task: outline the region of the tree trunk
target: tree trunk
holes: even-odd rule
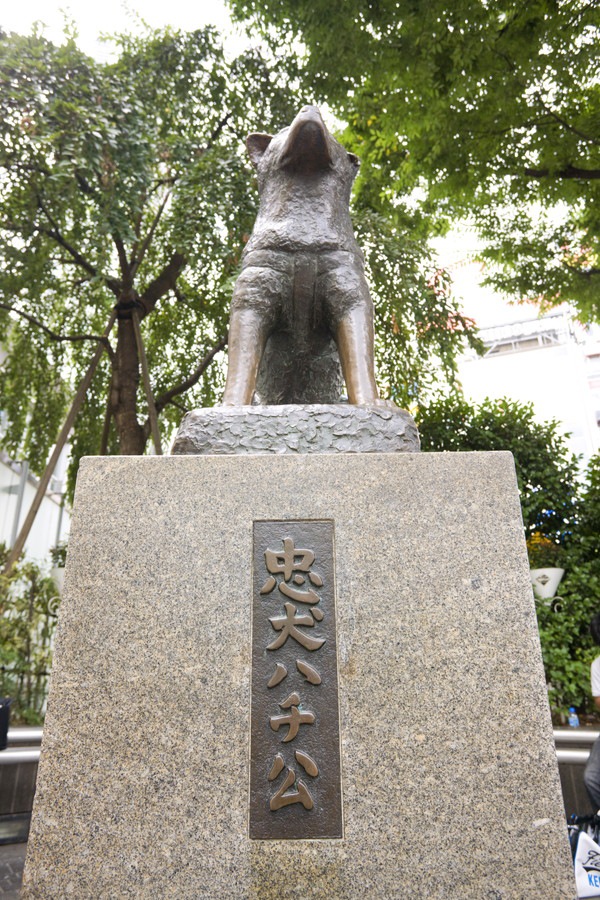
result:
[[[137,419],[137,395],[140,378],[139,360],[133,323],[131,317],[118,318],[116,358],[114,363],[111,393],[111,404],[119,440],[119,454],[124,455],[143,455],[146,441],[143,430]]]
[[[110,404],[118,436],[120,455],[143,455],[148,435],[143,426],[139,424],[137,416],[137,397],[140,378],[140,360],[132,314],[135,310],[141,319],[153,311],[157,303],[168,291],[173,289],[177,279],[185,264],[185,259],[180,253],[174,253],[159,275],[146,288],[140,296],[134,286],[135,266],[128,263],[120,240],[117,249],[122,260],[122,280],[117,304],[118,314],[117,346],[113,364],[111,385]],[[148,401],[149,407],[153,402],[150,395]]]

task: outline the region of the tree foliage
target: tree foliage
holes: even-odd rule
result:
[[[6,355],[0,368],[0,404],[7,422],[2,444],[12,456],[28,458],[33,470],[41,470],[68,404],[114,307],[119,314],[72,436],[73,472],[82,454],[144,452],[151,430],[132,315],[139,317],[164,444],[188,407],[214,404],[222,385],[222,367],[209,365],[226,345],[227,317],[232,287],[257,208],[254,174],[246,158],[244,139],[250,131],[277,131],[292,121],[300,103],[291,85],[297,72],[290,59],[266,60],[254,49],[227,63],[217,35],[211,28],[187,34],[168,30],[115,38],[119,52],[116,62],[100,63],[81,53],[72,37],[57,47],[41,36],[0,35],[0,343]],[[379,373],[388,394],[404,405],[436,390],[438,379],[454,380],[457,353],[464,344],[476,345],[473,322],[464,318],[448,290],[447,280],[403,226],[377,210],[364,189],[354,211],[377,307]]]
[[[397,216],[415,217],[411,201],[421,200],[415,227],[438,227],[457,217],[471,216],[489,242],[488,257],[496,266],[495,284],[510,293],[550,305],[565,299],[576,303],[582,318],[600,320],[600,91],[597,48],[600,31],[600,5],[588,0],[537,0],[519,4],[506,0],[490,3],[479,0],[380,0],[368,4],[355,0],[336,5],[319,0],[229,0],[235,14],[256,24],[279,45],[300,38],[306,50],[303,60],[305,82],[330,103],[348,126],[347,136],[365,162],[363,182],[378,185],[381,205],[392,205]]]
[[[439,269],[425,243],[411,234],[409,230],[375,209],[359,197],[353,206],[353,217],[356,234],[365,256],[366,270],[375,306],[375,352],[378,381],[382,395],[391,398],[398,406],[407,407],[430,400],[442,391],[457,390],[457,360],[460,350],[469,347],[479,350],[482,346],[477,336],[474,320],[466,317],[451,290],[450,278],[445,270]]]
[[[212,404],[219,389],[219,370],[208,373],[208,362],[225,346],[231,283],[257,207],[243,150],[246,132],[288,120],[296,106],[287,76],[252,50],[228,64],[215,31],[209,28],[187,34],[165,31],[118,39],[119,55],[116,63],[99,63],[80,52],[72,38],[56,47],[41,36],[0,35],[0,342],[6,355],[0,370],[0,389],[7,426],[3,445],[15,456],[26,456],[35,470],[41,469],[70,399],[115,306],[119,315],[72,439],[75,463],[82,453],[143,453],[150,431],[148,411],[140,383],[140,362],[131,313],[139,316],[164,441],[181,418],[180,396],[190,405]]]
[[[581,714],[595,712],[591,699],[590,676],[590,664],[599,652],[590,635],[590,620],[600,607],[600,570],[589,563],[578,562],[576,554],[569,554],[564,562],[566,569],[564,578],[559,587],[559,596],[549,603],[537,599],[536,608],[540,638],[550,702],[559,722],[565,723],[568,707],[575,706]]]
[[[11,719],[14,723],[32,725],[41,723],[44,717],[47,689],[52,659],[53,639],[60,599],[56,584],[36,563],[20,560],[9,576],[0,575],[0,695],[12,698]],[[4,566],[7,556],[5,545],[0,545],[0,566]]]
[[[514,457],[526,536],[538,532],[564,546],[568,544],[578,515],[578,459],[569,450],[564,436],[557,421],[538,423],[535,418],[533,406],[506,399],[486,400],[474,406],[457,395],[425,405],[417,413],[423,451],[481,451],[510,450]]]
[[[590,633],[590,620],[600,609],[600,550],[597,537],[600,532],[600,455],[596,454],[588,464],[585,480],[580,489],[577,520],[562,563],[566,571],[559,588],[560,597],[550,605],[537,601],[538,621],[544,661],[552,705],[563,717],[569,705],[574,705],[581,711],[595,711],[590,699],[590,663],[600,652]]]

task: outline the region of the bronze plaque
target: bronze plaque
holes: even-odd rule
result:
[[[332,521],[259,521],[254,523],[253,574],[251,751],[249,835],[253,839],[343,838],[334,570],[334,534]]]

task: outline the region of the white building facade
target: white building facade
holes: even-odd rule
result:
[[[25,546],[25,556],[39,563],[49,560],[49,551],[59,543],[67,540],[70,524],[70,514],[64,506],[64,480],[66,461],[63,454],[43,499]],[[13,546],[17,535],[32,504],[38,485],[38,479],[32,475],[26,462],[16,462],[0,451],[0,541],[9,547]]]
[[[486,347],[485,356],[477,358],[474,353],[461,359],[459,373],[465,396],[471,401],[480,402],[487,397],[496,398],[505,397],[522,402],[532,403],[538,420],[558,419],[568,434],[568,443],[573,452],[582,456],[583,466],[600,448],[600,328],[585,329],[576,323],[567,307],[539,318],[531,318],[482,328],[479,334]]]
[[[459,362],[459,376],[466,399],[477,404],[486,399],[506,398],[523,403],[532,403],[537,421],[558,420],[562,431],[569,434],[568,445],[573,452],[581,456],[582,468],[600,448],[600,330],[599,326],[585,327],[579,324],[567,303],[541,317],[536,304],[511,302],[483,284],[486,269],[475,257],[482,246],[475,232],[468,229],[453,233],[437,242],[438,258],[451,273],[455,292],[461,299],[465,314],[474,320],[486,349],[482,358],[470,351]]]

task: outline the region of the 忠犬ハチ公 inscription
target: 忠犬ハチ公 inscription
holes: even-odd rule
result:
[[[251,755],[249,835],[254,839],[342,838],[342,812],[335,603],[333,521],[259,521],[254,523],[253,574]]]

